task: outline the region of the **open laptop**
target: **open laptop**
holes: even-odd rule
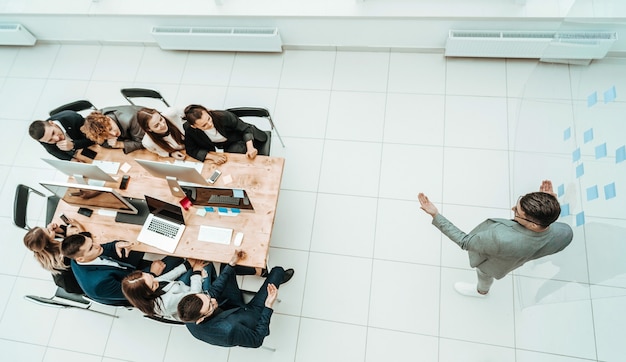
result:
[[[138,241],[155,247],[172,254],[176,248],[185,228],[182,208],[180,206],[171,204],[151,197],[146,195],[145,198],[150,214],[147,218],[140,233],[137,238]]]

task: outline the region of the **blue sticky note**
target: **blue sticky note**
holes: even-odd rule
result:
[[[607,148],[606,143],[605,143],[595,147],[595,158],[597,159],[602,158],[607,156]]]
[[[616,89],[614,85],[613,87],[612,87],[604,92],[604,103],[606,103],[614,101],[616,98]]]
[[[569,127],[564,131],[563,135],[563,139],[566,140],[570,139],[571,137],[571,127]]]
[[[587,143],[593,140],[594,136],[593,132],[593,128],[591,128],[584,132],[584,143]]]
[[[228,209],[223,207],[218,207],[218,212],[223,213],[227,213],[228,211]]]
[[[210,212],[214,212],[214,208],[209,206],[206,206],[204,207],[205,211]]]
[[[576,167],[576,178],[578,178],[584,175],[584,164],[581,164]]]
[[[231,208],[230,211],[235,214],[239,214],[240,213],[240,209],[235,208]]]
[[[573,162],[579,161],[581,157],[581,153],[580,148],[577,148],[572,154],[572,158]]]
[[[619,163],[624,161],[625,159],[626,161],[626,146],[622,146],[616,150],[616,163]]]
[[[584,224],[585,223],[585,219],[584,212],[579,212],[581,213],[576,214],[576,226],[580,226]]]
[[[233,189],[233,196],[236,198],[244,198],[244,194],[243,190],[239,189]]]
[[[560,184],[557,188],[557,194],[559,197],[563,196],[564,192],[564,184]]]
[[[562,217],[570,215],[570,211],[569,204],[565,204],[561,205],[561,210],[560,217]]]
[[[614,182],[610,184],[604,186],[605,199],[608,200],[612,198],[616,197],[616,191],[615,184]]]
[[[597,92],[594,92],[588,96],[587,101],[588,103],[588,107],[591,107],[596,104],[598,99]]]
[[[587,201],[590,201],[598,198],[599,195],[597,185],[595,185],[586,189],[587,199]]]

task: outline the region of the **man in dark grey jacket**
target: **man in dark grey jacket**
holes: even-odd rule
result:
[[[573,232],[569,225],[562,223],[555,223],[560,214],[560,207],[550,181],[544,180],[538,192],[532,192],[520,197],[513,208],[514,216],[513,220],[501,219],[488,219],[480,224],[467,234],[459,229],[442,215],[423,193],[418,194],[418,198],[422,209],[433,217],[432,224],[464,250],[468,250],[470,265],[476,269],[478,277],[478,285],[460,282],[455,284],[455,289],[460,293],[467,296],[484,297],[488,292],[495,278],[500,279],[526,262],[559,252],[569,245],[573,237]]]

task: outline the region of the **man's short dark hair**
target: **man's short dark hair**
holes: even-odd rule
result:
[[[177,307],[178,317],[184,322],[194,322],[202,317],[201,310],[203,303],[202,299],[195,294],[189,294],[182,298]]]
[[[560,205],[556,197],[551,194],[543,192],[533,192],[523,196],[519,202],[520,207],[525,213],[527,217],[540,226],[547,227],[559,218],[561,211]]]
[[[84,244],[86,240],[86,236],[81,234],[76,234],[66,237],[62,242],[61,252],[64,256],[71,259],[75,259],[81,248]]]
[[[45,133],[45,129],[48,124],[47,122],[39,120],[35,120],[37,121],[32,122],[29,127],[29,135],[34,139],[38,141],[43,137]]]

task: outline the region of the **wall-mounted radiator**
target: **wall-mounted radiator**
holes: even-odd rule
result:
[[[586,60],[603,58],[607,53],[617,38],[617,34],[612,32],[526,31],[471,31],[451,30],[446,43],[445,55],[452,57],[479,57],[512,58],[566,59],[577,59]]]
[[[25,28],[20,24],[0,24],[0,45],[14,45],[31,46],[35,45],[37,39]]]
[[[282,52],[282,42],[277,28],[220,27],[180,27],[160,26],[153,28],[151,33],[161,48],[169,50],[189,50],[212,51],[239,51],[262,52]]]

